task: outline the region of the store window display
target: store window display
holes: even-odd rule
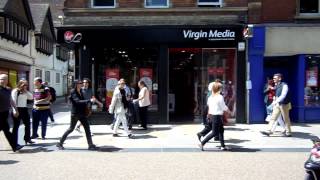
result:
[[[304,95],[305,105],[308,106],[320,106],[320,100],[319,95],[320,97],[319,84],[319,75],[320,59],[320,55],[307,55],[306,58],[306,77],[305,82]]]

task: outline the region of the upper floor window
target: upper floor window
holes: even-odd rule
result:
[[[26,45],[28,42],[28,28],[24,25],[21,23],[7,17],[0,17],[0,36],[3,36],[8,39],[23,45]]]
[[[92,0],[91,3],[92,7],[95,8],[114,8],[115,6],[115,0]]]
[[[35,35],[35,45],[37,50],[47,55],[51,55],[53,52],[53,46],[54,42],[48,38],[45,37],[40,34],[36,34],[38,35]]]
[[[222,0],[198,0],[198,5],[201,6],[222,6]]]
[[[316,13],[320,13],[320,5],[319,0],[300,0],[300,13],[304,13],[305,14],[309,13],[312,14]]]
[[[169,7],[169,3],[168,1],[170,0],[145,0],[145,7],[150,8],[162,8]]]

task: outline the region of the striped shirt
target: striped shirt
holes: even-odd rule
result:
[[[48,98],[50,95],[50,89],[47,87],[42,85],[39,87],[35,87],[33,94],[34,102],[33,109],[38,110],[45,110],[50,109],[50,98]]]

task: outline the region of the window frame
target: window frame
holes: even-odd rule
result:
[[[199,0],[197,0],[197,5],[200,6],[218,6],[222,7],[223,0],[219,0],[219,2],[199,2]],[[206,0],[209,1],[211,0]]]
[[[91,8],[98,8],[96,9],[101,8],[111,8],[109,9],[114,8],[116,8],[116,0],[113,0],[113,4],[115,5],[111,6],[95,6],[94,3],[95,0],[91,0]]]
[[[45,79],[44,77],[45,81],[46,82],[50,83],[51,81],[51,72],[49,71],[45,71]]]
[[[61,77],[60,73],[56,72],[56,76],[55,81],[56,79],[55,83],[57,84],[60,84],[61,82]]]
[[[42,70],[40,69],[35,69],[35,77],[39,77],[42,79]],[[39,76],[39,75],[40,75],[41,76]]]
[[[167,1],[167,5],[166,6],[154,5],[148,6],[147,4],[147,0],[144,0],[144,7],[147,8],[169,8],[169,0],[165,0]],[[149,0],[151,1],[153,0]]]
[[[301,1],[303,0],[300,0],[298,6],[298,10],[297,10],[299,15],[308,16],[315,16],[320,15],[320,0],[318,0],[318,12],[316,13],[309,13],[311,12],[306,13],[302,13],[300,12],[301,10]]]

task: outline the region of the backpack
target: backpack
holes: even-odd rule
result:
[[[49,87],[50,95],[51,93],[51,98],[50,102],[52,103],[56,101],[56,92],[54,88],[53,87]]]

